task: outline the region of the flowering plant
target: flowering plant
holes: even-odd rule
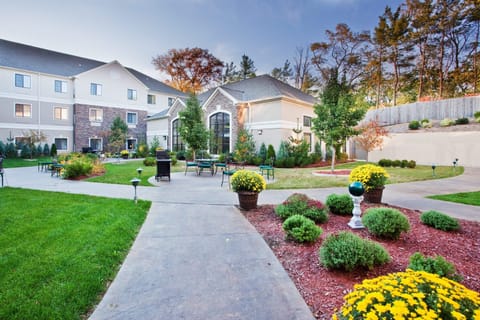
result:
[[[344,297],[345,302],[339,313],[333,315],[332,319],[456,319],[480,319],[480,295],[476,292],[468,289],[455,281],[426,272],[407,269],[407,271],[390,274],[372,279],[365,280],[360,284],[355,285],[353,291]]]
[[[129,151],[127,150],[121,150],[120,153],[122,156],[129,155]]]
[[[351,171],[349,177],[349,181],[352,182],[358,181],[362,183],[364,187],[366,192],[374,189],[383,187],[385,185],[386,181],[389,176],[385,169],[379,166],[371,164],[362,165],[355,168]]]
[[[256,192],[258,193],[266,189],[266,183],[265,179],[261,175],[256,172],[247,170],[240,170],[235,172],[232,176],[231,181],[232,188],[234,192],[247,191],[252,192]]]

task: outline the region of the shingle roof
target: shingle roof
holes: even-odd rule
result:
[[[168,110],[169,112],[170,107],[148,117],[147,120],[151,120],[165,118],[168,114]]]
[[[98,61],[36,47],[0,39],[0,66],[37,72],[60,76],[71,77],[106,64],[105,62]],[[151,90],[160,92],[174,96],[184,95],[183,93],[175,89],[132,68],[126,68],[129,72],[144,84]]]
[[[279,80],[274,78],[267,74],[220,86],[235,98],[241,101],[246,101],[259,100],[274,97],[285,96],[312,104],[316,103],[316,99],[313,97]]]

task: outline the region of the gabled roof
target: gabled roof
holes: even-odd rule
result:
[[[311,104],[315,104],[317,99],[279,80],[274,78],[266,74],[259,76],[227,84],[219,87],[226,91],[231,95],[240,101],[253,101],[282,96],[298,100]]]
[[[0,39],[0,66],[3,66],[17,69],[67,77],[72,77],[107,64],[104,62],[98,61],[36,47]],[[168,95],[177,96],[184,95],[184,93],[175,89],[132,68],[124,68],[151,90],[164,93]]]

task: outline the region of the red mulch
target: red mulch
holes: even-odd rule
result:
[[[330,170],[324,170],[316,171],[313,173],[318,174],[337,175],[342,175],[347,176],[350,174],[351,170],[350,169],[347,169],[343,170],[334,170],[333,172]]]
[[[313,313],[317,319],[330,319],[335,309],[339,309],[343,303],[343,296],[353,289],[353,285],[367,278],[372,278],[394,272],[404,271],[408,265],[410,256],[417,251],[427,256],[442,255],[446,260],[455,264],[457,270],[464,278],[462,284],[471,289],[480,292],[480,223],[460,220],[461,230],[457,232],[445,232],[423,225],[419,218],[421,212],[395,207],[405,214],[409,218],[411,229],[408,233],[403,233],[399,240],[382,240],[370,235],[366,229],[352,231],[361,236],[381,243],[388,251],[393,259],[390,263],[377,267],[373,270],[358,270],[350,273],[339,271],[329,271],[321,266],[318,260],[318,250],[327,235],[342,230],[352,230],[347,224],[352,216],[339,216],[330,214],[329,221],[321,226],[323,233],[316,243],[309,245],[301,245],[290,241],[286,241],[282,227],[282,221],[274,214],[274,205],[263,205],[254,210],[242,212],[245,216],[261,235],[280,261]],[[362,203],[362,212],[373,205]]]

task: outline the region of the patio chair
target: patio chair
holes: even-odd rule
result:
[[[186,161],[185,170],[185,176],[188,170],[188,168],[192,168],[191,167],[195,168],[195,171],[198,176],[198,164],[195,162]]]
[[[230,188],[230,178],[237,170],[237,168],[231,168],[229,163],[227,161],[225,169],[222,172],[222,176],[221,187],[223,187],[223,182],[224,184],[225,177],[227,177],[228,185],[229,190]]]
[[[274,160],[272,157],[267,163],[263,163],[265,164],[259,166],[260,172],[260,173],[262,176],[266,174],[267,178],[268,181],[270,177],[270,173],[272,175],[272,179],[274,179],[274,168],[273,163],[274,165]]]

